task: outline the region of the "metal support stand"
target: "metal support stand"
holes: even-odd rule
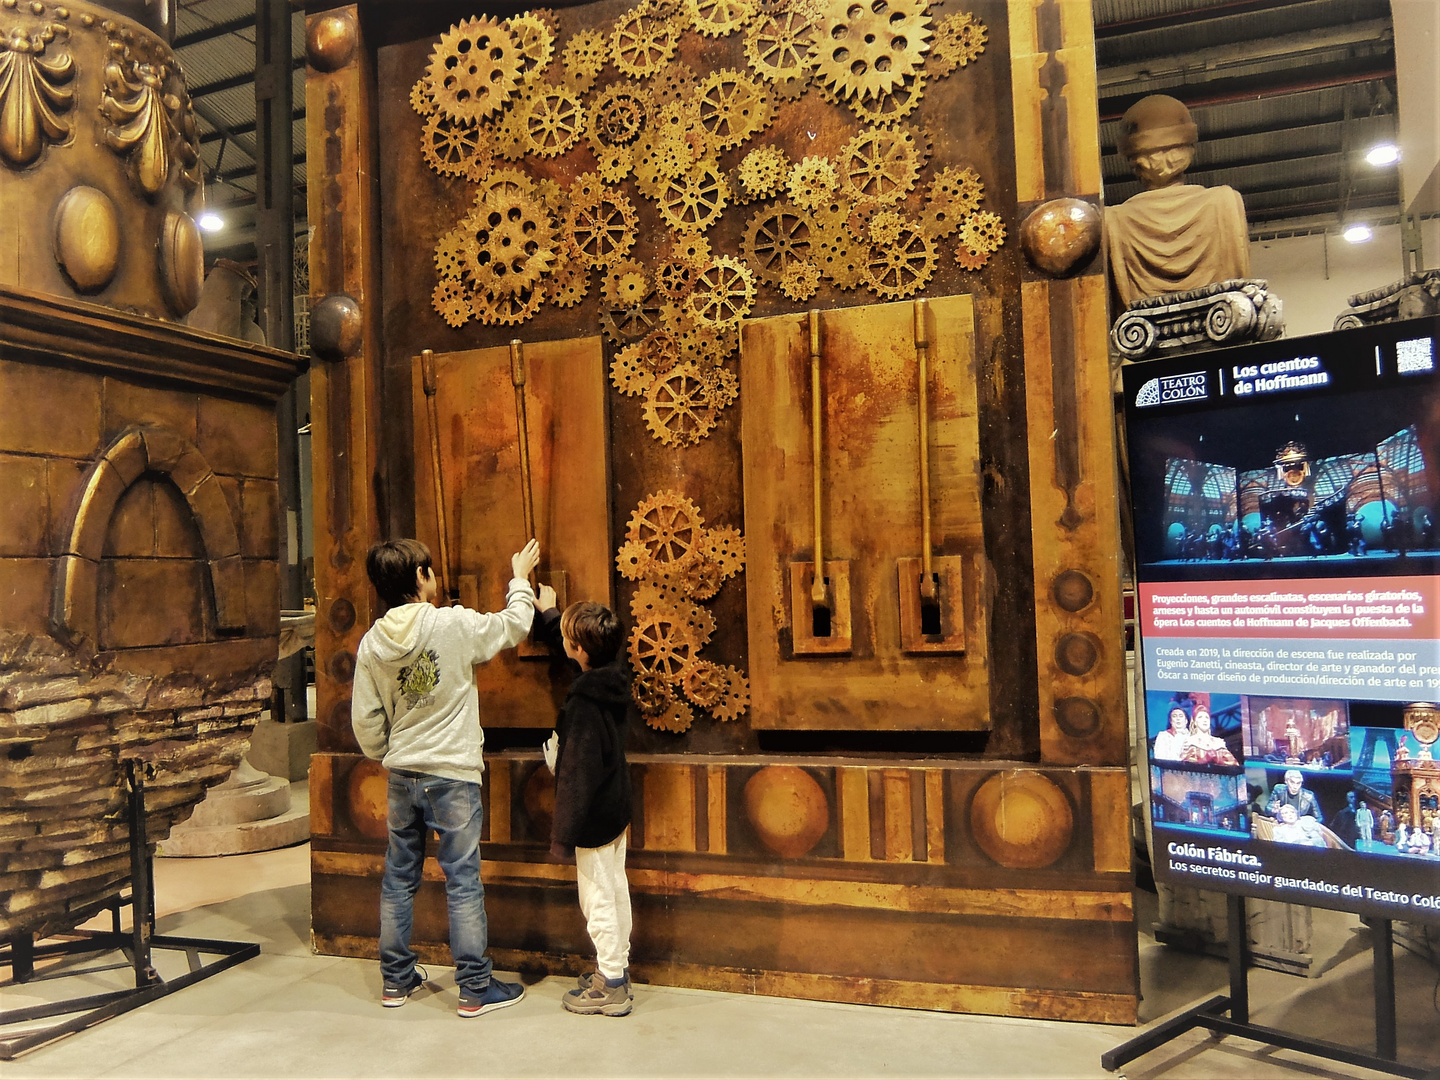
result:
[[[1229,896],[1227,910],[1227,926],[1230,960],[1230,996],[1216,996],[1157,1025],[1101,1055],[1101,1067],[1111,1072],[1197,1027],[1222,1035],[1234,1035],[1277,1047],[1417,1080],[1434,1080],[1438,1073],[1427,1067],[1407,1065],[1397,1061],[1392,940],[1391,923],[1387,920],[1369,921],[1373,936],[1377,1053],[1373,1055],[1350,1047],[1304,1037],[1249,1022],[1248,965],[1244,896]]]
[[[12,982],[19,985],[36,979],[35,961],[65,956],[119,952],[126,954],[134,972],[135,988],[76,997],[0,1012],[0,1061],[7,1061],[70,1033],[80,1031],[186,987],[260,954],[259,944],[155,935],[153,874],[144,811],[145,762],[137,758],[122,760],[128,792],[128,819],[130,827],[131,887],[129,897],[119,896],[111,904],[111,931],[77,931],[63,939],[36,944],[31,934],[18,934],[0,953],[0,964],[10,968]],[[189,970],[178,978],[165,980],[151,963],[155,948],[185,952]],[[133,914],[131,931],[121,932],[119,908],[128,904]],[[94,967],[66,970],[67,976],[112,969],[114,965],[102,963]],[[67,1018],[49,1026],[29,1026],[53,1016]],[[217,960],[201,963],[201,953],[219,955]]]

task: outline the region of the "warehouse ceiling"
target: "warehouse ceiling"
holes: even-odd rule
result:
[[[1395,221],[1399,203],[1397,169],[1370,167],[1363,156],[1371,146],[1396,137],[1395,54],[1389,0],[1094,0],[1105,201],[1119,203],[1140,189],[1116,149],[1120,116],[1147,93],[1166,93],[1189,104],[1202,140],[1190,180],[1203,185],[1229,185],[1242,192],[1255,238],[1337,229],[1342,223]],[[226,229],[207,238],[207,252],[249,262],[254,258],[255,122],[253,75],[255,63],[255,0],[179,0],[175,42],[200,122],[210,204],[228,220]],[[296,212],[304,216],[304,15],[298,9],[292,17]],[[949,7],[962,7],[965,0],[946,0]],[[476,13],[498,5],[475,4]]]

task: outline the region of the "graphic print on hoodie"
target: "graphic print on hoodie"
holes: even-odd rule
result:
[[[433,649],[427,649],[411,664],[401,668],[398,674],[400,689],[410,709],[434,703],[432,693],[438,685],[440,672],[438,653]]]

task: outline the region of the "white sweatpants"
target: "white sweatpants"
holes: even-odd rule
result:
[[[617,839],[600,848],[575,848],[579,902],[587,921],[587,931],[596,947],[598,973],[609,979],[620,979],[627,968],[632,924],[630,899],[625,869],[626,838],[623,832]]]

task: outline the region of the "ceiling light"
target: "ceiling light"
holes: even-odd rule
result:
[[[1366,160],[1370,165],[1380,167],[1394,164],[1400,160],[1400,150],[1396,145],[1389,143],[1383,143],[1372,148],[1366,155]]]
[[[1342,235],[1345,240],[1355,244],[1367,242],[1373,238],[1373,231],[1368,225],[1356,224],[1345,229]]]
[[[224,219],[219,215],[212,211],[205,211],[199,218],[197,223],[200,228],[207,232],[218,232],[224,228]]]

